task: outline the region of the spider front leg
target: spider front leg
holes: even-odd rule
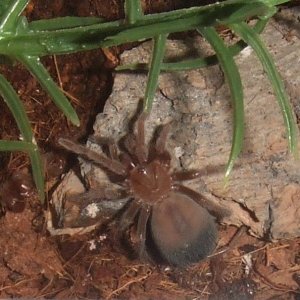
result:
[[[118,213],[124,206],[128,200],[128,194],[126,190],[120,189],[118,190],[102,187],[103,188],[91,189],[83,193],[77,194],[66,195],[66,200],[63,205],[64,221],[64,226],[69,227],[88,226],[96,224],[100,222],[101,224],[105,223],[109,223],[115,218]]]
[[[91,141],[101,146],[104,145],[108,146],[109,156],[112,160],[119,161],[120,161],[123,166],[128,170],[132,169],[135,165],[130,155],[124,152],[118,153],[118,148],[116,143],[114,139],[103,137],[91,137],[90,140]],[[132,148],[134,144],[132,140],[129,138],[125,141],[127,141],[126,145],[129,151],[129,152],[133,152]]]
[[[108,146],[109,154],[110,158],[114,160],[119,160],[117,147],[116,143],[114,139],[105,137],[97,136],[95,137],[90,137],[89,139],[90,141],[95,143],[101,146],[106,145]]]
[[[61,138],[58,141],[59,144],[66,149],[83,157],[93,162],[101,167],[103,167],[112,172],[118,175],[122,175],[123,176],[127,175],[127,169],[119,161],[112,159],[109,158],[103,155],[85,147],[84,146],[67,139]]]
[[[206,173],[200,170],[191,170],[189,171],[182,171],[176,172],[171,175],[172,181],[186,181],[195,179],[200,177],[204,175]]]
[[[82,207],[85,206],[89,205],[91,203],[100,203],[103,201],[108,201],[115,202],[115,201],[124,199],[129,197],[129,195],[127,191],[123,189],[119,189],[117,190],[104,187],[100,188],[94,189],[91,189],[83,193],[68,196],[69,199],[67,200],[79,203],[80,203]]]
[[[139,117],[137,121],[137,133],[136,137],[135,154],[140,164],[147,162],[148,158],[148,152],[145,143],[145,121],[148,115],[146,114],[148,113],[142,113]]]
[[[161,163],[162,164],[168,167],[170,166],[171,158],[171,157],[169,153],[166,149],[166,143],[169,132],[171,127],[171,123],[167,123],[169,124],[164,125],[159,133],[159,134],[156,140],[155,147],[154,156],[158,158]]]
[[[186,181],[195,179],[200,177],[205,176],[212,174],[218,173],[223,169],[219,167],[221,166],[208,166],[200,170],[195,170],[181,171],[175,172],[171,175],[173,181]]]
[[[170,123],[163,125],[163,126],[156,141],[155,148],[155,149],[158,154],[162,154],[162,153],[166,152],[166,143],[168,135],[170,131],[171,125],[171,123]]]

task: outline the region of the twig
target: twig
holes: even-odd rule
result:
[[[13,285],[8,285],[0,288],[0,292],[11,288],[14,288],[25,283],[36,280],[40,277],[38,276],[34,277],[36,278],[25,279],[20,281]]]
[[[253,268],[253,270],[254,274],[255,274],[261,278],[264,283],[270,287],[275,290],[286,292],[293,292],[299,294],[300,294],[300,292],[298,290],[294,289],[292,289],[284,285],[280,285],[273,282],[265,275],[263,275],[259,270],[258,272],[257,268]]]
[[[116,289],[109,294],[105,299],[107,300],[111,298],[112,296],[117,294],[121,291],[125,289],[129,286],[134,283],[143,281],[144,280],[150,276],[150,274],[147,274],[143,276],[136,279],[130,281],[126,283],[122,286],[121,287]]]

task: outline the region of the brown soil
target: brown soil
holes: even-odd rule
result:
[[[0,159],[1,165],[0,173],[2,202],[13,198],[15,192],[23,193],[27,196],[24,211],[19,203],[11,208],[15,211],[22,210],[21,214],[8,211],[0,220],[0,298],[21,297],[27,298],[90,299],[241,299],[300,299],[300,238],[271,244],[266,241],[260,241],[245,234],[235,242],[229,250],[184,270],[175,269],[144,264],[136,258],[130,258],[119,245],[113,224],[100,232],[75,238],[65,237],[55,238],[48,235],[45,229],[44,210],[40,205],[27,174],[28,162],[27,156],[21,153],[7,154],[1,153]],[[43,148],[47,172],[47,190],[51,191],[52,186],[56,184],[59,176],[73,161],[58,150],[56,143],[58,137],[71,135],[83,140],[90,132],[95,116],[103,107],[112,87],[113,79],[111,71],[121,49],[112,49],[104,51],[100,50],[56,57],[46,57],[43,61],[52,75],[69,97],[81,120],[81,125],[79,129],[71,125],[43,91],[37,82],[22,66],[6,67],[0,66],[1,70],[13,85],[23,101],[39,144]],[[69,15],[85,16],[90,15],[102,16],[108,19],[117,19],[123,15],[121,1],[88,1],[36,0],[31,2],[26,11],[27,16],[30,20]],[[5,103],[1,101],[0,139],[17,139],[19,133]],[[182,1],[178,0],[158,1],[144,0],[146,11],[150,12],[175,9],[187,5],[193,5],[200,1]],[[227,245],[236,232],[236,227],[220,228],[220,246]],[[22,183],[26,185],[24,193],[22,189]]]

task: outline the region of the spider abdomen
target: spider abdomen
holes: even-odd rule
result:
[[[208,256],[216,248],[217,234],[217,226],[214,218],[208,211],[186,196],[172,191],[169,196],[159,203],[156,204],[153,208],[151,219],[151,231],[153,241],[163,259],[171,265],[182,267],[198,261]]]

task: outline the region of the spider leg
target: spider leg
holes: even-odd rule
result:
[[[136,136],[133,134],[128,134],[124,139],[124,145],[127,151],[127,156],[129,159],[126,158],[127,161],[131,161],[133,165],[137,165],[139,162],[139,161],[136,155],[136,144],[137,144],[136,140]],[[124,153],[125,152],[120,153],[123,155]]]
[[[116,143],[114,142],[112,143],[110,143],[108,144],[110,156],[113,160],[119,160],[119,159]]]
[[[230,250],[231,250],[235,247],[236,247],[241,238],[247,231],[247,227],[243,225],[241,227],[237,229],[236,233],[234,235],[228,243],[227,245],[223,246],[215,253],[207,257],[213,257],[224,253]]]
[[[110,223],[116,217],[118,213],[126,204],[129,200],[126,190],[114,190],[103,188],[105,189],[92,189],[80,194],[72,195],[67,195],[66,201],[64,202],[63,209],[64,220],[63,220],[65,227],[81,227],[88,226],[96,224],[100,222],[101,224]]]
[[[172,175],[172,180],[177,181],[183,181],[192,180],[200,177],[218,173],[223,171],[223,165],[220,169],[220,166],[208,166],[204,168],[199,170],[194,170],[182,171],[174,172]]]
[[[98,203],[105,200],[106,201],[112,201],[112,202],[117,200],[124,199],[129,196],[128,192],[127,191],[123,189],[115,190],[107,188],[100,188],[96,189],[91,189],[83,193],[73,195],[69,195],[70,201],[74,201],[78,203],[83,203],[81,204],[85,206],[91,203]]]
[[[131,161],[133,165],[137,163],[142,164],[146,162],[148,158],[148,152],[145,143],[145,120],[147,116],[147,114],[146,113],[142,113],[139,117],[136,123],[137,129],[136,134],[131,134],[127,135],[124,141],[124,144],[127,150],[132,157]]]
[[[130,156],[128,155],[130,154],[125,153],[121,153],[120,156],[120,160],[123,165],[127,167],[126,168],[130,170],[131,169],[135,167],[136,166],[134,162]]]
[[[172,180],[175,181],[185,181],[192,180],[196,178],[200,177],[206,174],[206,172],[204,172],[201,170],[191,170],[187,171],[183,171],[175,172],[171,175]]]
[[[185,186],[178,184],[174,184],[172,187],[173,190],[183,194],[189,197],[201,206],[208,210],[210,212],[215,216],[218,218],[222,218],[230,215],[230,211],[218,205],[213,203],[207,198],[201,194]]]
[[[58,141],[59,144],[66,149],[83,157],[93,162],[98,165],[107,169],[115,174],[124,176],[127,175],[127,170],[125,166],[118,161],[113,159],[111,159],[95,151],[89,149],[84,146],[67,139],[61,138]]]
[[[143,259],[148,259],[148,257],[145,250],[146,244],[145,246],[147,231],[147,226],[151,211],[150,207],[151,206],[147,205],[143,207],[142,206],[141,211],[138,220],[137,229],[137,233],[139,241],[139,257]]]
[[[170,166],[171,158],[171,157],[169,153],[166,149],[166,145],[167,137],[169,133],[171,127],[171,123],[167,123],[169,124],[164,125],[159,133],[159,134],[156,140],[154,151],[154,156],[156,156],[162,164],[168,167]]]
[[[165,152],[166,150],[166,143],[168,135],[170,131],[171,125],[171,123],[167,123],[169,124],[165,124],[162,128],[156,141],[155,148],[157,153],[160,154]]]
[[[146,162],[148,158],[148,155],[145,143],[145,121],[147,117],[147,113],[142,113],[139,117],[137,121],[137,133],[136,137],[135,154],[140,164],[142,164]]]
[[[119,160],[117,148],[117,146],[114,140],[110,138],[98,136],[94,137],[90,137],[89,139],[90,141],[102,146],[103,145],[107,145],[108,147],[110,158],[114,160]]]
[[[136,217],[140,210],[140,205],[134,200],[132,200],[129,205],[129,206],[122,216],[119,223],[120,227],[119,228],[119,232],[122,233],[127,229],[128,229],[130,225],[134,222],[135,217]]]

